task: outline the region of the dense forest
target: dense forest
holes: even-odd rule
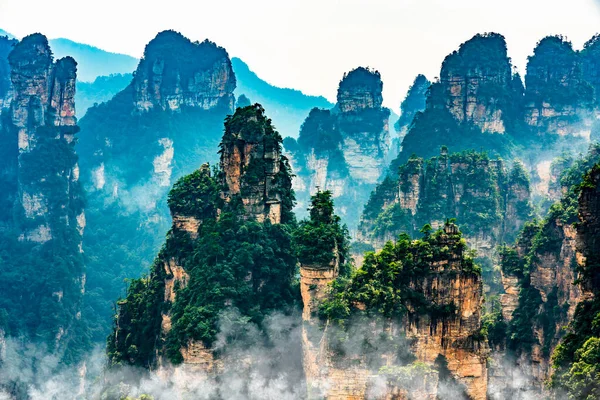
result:
[[[51,41],[39,33],[18,40],[0,36],[0,352],[0,399],[83,398],[112,400],[185,398],[464,399],[540,398],[597,399],[600,395],[600,266],[600,150],[597,116],[600,110],[600,37],[594,36],[578,51],[564,36],[547,36],[532,49],[523,78],[513,66],[504,36],[496,33],[477,34],[444,59],[437,79],[417,75],[399,107],[401,115],[390,133],[391,111],[383,105],[384,81],[378,70],[359,66],[341,75],[335,104],[291,89],[275,88],[256,76],[247,65],[210,40],[192,41],[174,30],[159,32],[147,45],[134,73],[103,76],[91,82],[77,81],[79,62],[70,56],[54,57]],[[80,50],[86,72],[96,62]]]

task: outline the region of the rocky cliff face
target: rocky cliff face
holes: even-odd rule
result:
[[[258,105],[244,108],[246,115],[230,119],[225,134],[221,143],[221,154],[220,167],[222,171],[224,189],[223,196],[229,202],[233,196],[241,196],[247,218],[262,222],[268,219],[274,224],[281,223],[282,204],[281,189],[291,190],[290,182],[282,182],[277,179],[281,174],[281,168],[285,168],[281,162],[280,135],[270,126],[266,126],[256,129],[248,128],[252,121],[258,121],[265,111]]]
[[[137,68],[132,84],[134,89],[134,103],[137,111],[147,111],[155,108],[174,111],[179,110],[184,106],[209,110],[221,106],[233,111],[235,100],[233,93],[236,83],[230,60],[224,49],[218,47],[213,43],[207,40],[201,43],[192,43],[180,34],[174,31],[165,31],[160,33],[146,47],[144,56]]]
[[[446,57],[442,65],[440,80],[441,89],[444,94],[445,106],[458,121],[470,123],[478,127],[482,132],[497,133],[505,134],[506,128],[504,120],[510,106],[507,94],[512,93],[512,84],[511,65],[507,53],[506,44],[502,36],[494,34],[488,35],[479,35],[462,45],[458,51]],[[486,47],[486,58],[482,58],[482,46]]]
[[[340,83],[337,96],[338,104],[333,110],[325,110],[313,109],[304,122],[297,142],[292,139],[286,139],[285,145],[290,157],[296,176],[294,186],[298,196],[298,210],[306,208],[309,197],[319,190],[331,190],[339,210],[351,227],[356,225],[358,218],[355,205],[364,201],[386,168],[389,146],[389,110],[382,107],[382,82],[379,72],[360,67],[344,75]]]
[[[389,110],[382,108],[382,93],[383,83],[378,72],[362,68],[358,68],[349,72],[341,81],[338,89],[337,100],[340,113],[338,117],[338,125],[343,142],[342,151],[351,177],[358,183],[375,184],[383,172],[385,156],[389,150]]]
[[[405,316],[401,319],[385,318],[383,323],[375,317],[378,311],[370,309],[370,298],[364,296],[365,303],[354,299],[352,292],[360,288],[361,276],[369,276],[369,282],[379,287],[382,282],[375,283],[370,276],[372,260],[366,262],[365,271],[353,278],[347,293],[349,306],[367,319],[356,316],[345,323],[350,336],[346,345],[336,342],[340,334],[334,319],[326,322],[320,321],[313,305],[329,297],[324,286],[337,275],[336,262],[321,266],[301,265],[301,281],[304,306],[304,323],[303,338],[305,371],[311,398],[342,399],[386,398],[401,399],[410,398],[435,399],[443,390],[458,396],[467,395],[474,399],[485,399],[487,391],[486,345],[476,337],[481,325],[482,287],[481,277],[466,267],[464,256],[459,248],[460,234],[455,225],[447,225],[437,233],[431,244],[451,250],[429,265],[430,270],[426,277],[415,276],[406,282],[411,291],[424,298],[421,307],[407,299]],[[353,347],[353,343],[360,343],[364,340],[374,347],[368,355]],[[400,348],[410,353],[413,361],[408,363]],[[376,342],[378,337],[393,341],[386,344]],[[424,305],[424,303],[436,304],[436,312]],[[353,324],[365,324],[357,328],[352,329]],[[375,268],[386,269],[383,264]]]
[[[599,160],[597,149],[593,146],[587,156],[577,161],[564,159],[552,168],[557,175],[557,180],[563,187],[556,190],[563,195],[560,201],[551,207],[547,217],[541,222],[525,224],[514,247],[501,249],[502,281],[505,293],[500,296],[503,319],[508,325],[506,340],[506,349],[494,355],[497,361],[491,375],[504,378],[492,383],[497,398],[518,393],[537,396],[550,390],[545,385],[553,371],[551,358],[566,333],[565,327],[577,319],[577,312],[589,297],[590,288],[586,287],[585,270],[586,258],[584,253],[588,246],[579,244],[586,222],[594,223],[593,201],[588,204],[583,193],[578,195],[578,188],[586,171]],[[514,370],[522,377],[518,382],[514,382]],[[578,211],[581,224],[574,224],[578,218]]]
[[[7,109],[10,105],[12,94],[12,87],[10,77],[10,65],[8,61],[8,55],[12,50],[17,41],[4,36],[0,36],[0,111]]]
[[[25,170],[36,167],[27,164],[38,163],[32,159],[42,156],[46,150],[44,146],[56,146],[65,147],[66,157],[73,157],[74,153],[70,146],[78,129],[76,125],[74,97],[75,93],[76,63],[72,58],[68,57],[53,62],[52,54],[46,38],[42,35],[36,34],[24,38],[14,49],[9,56],[13,97],[11,104],[11,129],[16,133],[19,152],[19,184],[20,202],[26,219],[30,220],[29,227],[23,234],[23,239],[43,243],[53,238],[52,228],[48,212],[52,208],[60,214],[60,218],[83,231],[85,219],[82,209],[77,215],[71,215],[70,203],[78,201],[77,195],[79,170],[76,159],[59,168],[59,176],[65,186],[65,203],[61,206],[51,203],[49,188],[44,188],[39,181],[31,179],[33,173]],[[54,139],[57,143],[48,143],[48,139]],[[47,137],[55,132],[57,136],[53,138]],[[51,157],[56,155],[46,154]]]
[[[386,242],[402,232],[408,232],[414,235],[424,225],[428,223],[435,227],[441,226],[446,218],[456,218],[462,227],[466,238],[471,247],[477,250],[480,257],[492,258],[495,246],[505,240],[510,240],[531,214],[529,181],[522,167],[519,163],[509,172],[499,159],[490,159],[486,154],[472,153],[462,153],[448,154],[447,149],[443,148],[440,156],[429,159],[413,158],[400,167],[397,180],[389,178],[377,187],[364,209],[359,230],[361,240],[380,250]]]
[[[85,338],[73,344],[72,339],[82,334],[81,305],[86,277],[83,262],[82,238],[86,224],[86,218],[83,207],[83,192],[79,182],[79,169],[74,137],[78,130],[74,100],[77,63],[70,56],[54,61],[46,36],[34,34],[25,37],[14,46],[8,57],[10,72],[10,87],[3,86],[4,82],[0,77],[0,90],[11,106],[7,109],[0,105],[2,116],[0,131],[2,146],[0,165],[2,192],[2,209],[0,213],[0,241],[8,257],[0,257],[0,262],[5,267],[1,273],[3,300],[2,308],[7,316],[1,329],[9,336],[24,337],[35,343],[41,342],[57,354],[63,354],[73,362],[78,361],[86,345]],[[23,293],[31,292],[35,287],[35,300],[23,300]],[[22,282],[15,282],[14,273],[28,277]],[[23,315],[27,315],[25,326]]]
[[[220,148],[220,163],[215,176],[206,163],[195,172],[180,179],[170,192],[168,202],[172,216],[172,227],[151,271],[148,281],[142,280],[134,285],[121,305],[114,334],[109,346],[109,355],[114,362],[122,361],[147,367],[159,367],[165,376],[171,377],[175,374],[191,374],[198,379],[213,378],[225,371],[248,368],[252,369],[258,360],[250,356],[238,365],[233,365],[225,350],[215,353],[220,313],[234,309],[250,322],[258,324],[263,320],[256,317],[257,313],[279,307],[283,309],[293,301],[290,284],[295,264],[290,248],[290,226],[293,197],[289,167],[281,152],[281,138],[264,114],[264,110],[259,104],[237,109],[235,114],[227,118]],[[136,311],[133,300],[141,297],[149,310],[146,317],[131,321]],[[203,316],[196,322],[211,328],[201,331],[187,331],[185,320],[199,318],[199,311]],[[136,336],[142,325],[148,334]],[[196,259],[199,250],[206,258]],[[225,249],[227,253],[210,254]],[[173,364],[181,364],[174,371]]]
[[[413,154],[423,157],[435,156],[435,150],[445,144],[452,152],[475,148],[490,149],[492,153],[505,154],[508,150],[508,138],[500,135],[513,134],[515,123],[520,119],[519,108],[522,103],[523,85],[518,75],[512,76],[512,69],[504,37],[498,34],[492,33],[483,35],[479,34],[461,45],[459,49],[446,57],[441,67],[439,80],[431,84],[427,93],[426,106],[421,115],[417,115],[412,126],[408,131],[402,143],[402,150],[397,160],[392,163],[392,173]]]
[[[173,30],[159,33],[148,45],[130,84],[109,101],[89,109],[81,122],[80,146],[82,179],[88,190],[88,216],[91,223],[84,243],[91,260],[90,270],[104,273],[91,272],[87,283],[91,291],[106,293],[101,298],[115,298],[120,295],[122,278],[139,275],[150,266],[171,224],[166,202],[169,189],[179,178],[199,168],[199,160],[217,163],[218,157],[215,151],[223,134],[223,119],[233,112],[234,91],[236,82],[228,55],[224,49],[209,41],[193,42]],[[100,312],[98,325],[105,327],[112,316],[110,302],[103,301],[93,307]],[[123,253],[105,250],[115,241],[121,242]],[[110,237],[103,233],[111,231]]]
[[[582,64],[582,58],[563,37],[553,36],[542,39],[534,51],[534,55],[529,58],[525,80],[526,85],[525,98],[525,122],[539,134],[552,134],[589,137],[593,118],[592,112],[594,97],[594,87],[584,79]],[[586,63],[587,74],[593,79],[588,63]]]

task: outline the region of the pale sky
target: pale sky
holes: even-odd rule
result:
[[[538,40],[549,34],[564,34],[578,48],[600,29],[600,0],[281,0],[230,0],[226,1],[142,0],[0,0],[0,28],[20,37],[38,31],[51,38],[64,37],[112,51],[140,57],[147,42],[163,29],[176,29],[193,40],[211,39],[228,50],[230,55],[242,58],[262,78],[277,86],[296,88],[310,94],[323,95],[334,102],[338,83],[344,72],[360,65],[373,67],[381,72],[384,83],[384,103],[396,111],[410,84],[418,73],[425,73],[430,80],[437,76],[443,58],[476,33],[494,31],[505,35],[513,62],[524,74],[526,60]]]

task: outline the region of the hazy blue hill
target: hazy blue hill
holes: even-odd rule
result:
[[[334,105],[322,96],[313,96],[307,95],[298,90],[273,86],[256,75],[248,66],[245,62],[238,58],[233,57],[232,64],[237,81],[237,87],[235,93],[238,97],[243,94],[250,99],[251,103],[258,103],[262,104],[265,110],[282,136],[288,136],[297,137],[301,126],[304,120],[311,109],[315,107],[329,109]]]
[[[85,82],[93,82],[98,76],[107,76],[113,74],[125,74],[133,72],[136,68],[139,60],[128,55],[108,52],[93,46],[72,41],[68,39],[60,38],[50,40],[50,44],[56,59],[70,55],[78,61],[78,79]]]
[[[102,103],[112,99],[114,95],[123,90],[131,81],[133,76],[130,72],[125,74],[114,74],[107,76],[99,76],[92,82],[77,82],[76,101],[77,108],[76,109],[78,119],[83,117],[88,109],[94,105]]]
[[[0,36],[8,36],[10,38],[15,38],[15,36],[8,32],[2,29],[0,29]]]

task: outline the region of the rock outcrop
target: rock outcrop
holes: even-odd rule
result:
[[[342,140],[342,152],[351,178],[359,184],[375,184],[380,177],[385,167],[384,161],[389,149],[389,110],[382,108],[382,93],[383,85],[379,72],[359,67],[345,75],[341,81],[337,92],[337,107],[340,111],[337,122]]]
[[[483,287],[480,275],[469,270],[459,244],[460,234],[456,225],[448,224],[433,238],[432,246],[451,250],[429,265],[428,277],[414,276],[407,283],[416,296],[423,296],[424,303],[419,306],[405,299],[407,313],[402,319],[385,318],[382,324],[375,316],[380,310],[370,310],[369,298],[364,298],[367,304],[350,300],[350,308],[367,316],[372,320],[351,319],[346,322],[350,337],[342,340],[342,349],[337,341],[340,334],[334,321],[320,321],[315,305],[329,296],[326,286],[337,274],[336,262],[321,266],[301,265],[301,283],[304,306],[304,327],[303,332],[304,364],[310,398],[343,399],[385,398],[394,399],[435,399],[442,390],[476,399],[485,399],[487,392],[487,345],[477,337],[481,324],[481,312],[483,300]],[[358,346],[364,339],[373,353],[366,354],[352,347],[354,342]],[[401,354],[402,347],[408,350],[414,361],[408,364]],[[384,337],[396,342],[374,345],[377,339]],[[350,294],[361,285],[358,281],[350,283]],[[423,304],[435,304],[436,311],[430,310]],[[360,320],[365,326],[351,328]],[[375,283],[370,277],[369,282],[379,287],[382,282]]]
[[[582,57],[577,51],[573,50],[571,43],[559,36],[551,36],[543,39],[539,42],[528,62],[525,80],[526,85],[525,98],[525,122],[539,135],[553,134],[563,136],[581,136],[589,138],[593,119],[594,87],[585,79],[581,63]],[[585,69],[590,79],[595,80],[587,62]]]
[[[459,49],[446,57],[441,67],[439,80],[432,83],[427,93],[426,106],[421,114],[417,114],[402,143],[402,150],[397,160],[392,163],[392,173],[413,154],[422,157],[430,157],[435,155],[436,149],[445,144],[453,152],[476,148],[484,148],[495,154],[505,155],[509,151],[508,138],[496,136],[516,134],[513,130],[520,117],[520,107],[522,103],[523,85],[518,75],[512,75],[512,69],[504,37],[495,33],[479,34],[462,44]]]
[[[359,240],[380,250],[385,243],[405,231],[414,236],[423,225],[428,224],[435,228],[443,225],[446,219],[455,218],[459,221],[467,241],[471,247],[477,250],[479,256],[491,259],[496,245],[513,240],[513,236],[530,216],[531,212],[529,181],[522,167],[518,162],[509,172],[500,159],[490,159],[486,154],[472,152],[449,154],[446,148],[442,148],[440,155],[427,160],[415,157],[399,168],[398,179],[387,178],[375,189],[363,212],[359,229]]]
[[[224,188],[223,197],[229,202],[233,196],[241,196],[245,211],[246,218],[262,222],[268,219],[274,224],[280,223],[282,210],[281,185],[285,185],[290,182],[281,182],[277,179],[283,167],[281,159],[280,146],[281,136],[269,125],[257,126],[251,123],[262,117],[264,111],[261,106],[257,105],[243,108],[245,115],[237,115],[230,119],[221,143],[221,158],[220,163]]]
[[[81,176],[88,192],[88,218],[93,221],[84,240],[84,247],[90,258],[88,286],[93,291],[101,291],[108,298],[117,298],[122,289],[120,283],[125,277],[140,276],[152,263],[171,224],[169,209],[165,206],[169,189],[178,179],[198,168],[198,160],[218,163],[218,155],[215,151],[223,134],[223,119],[234,111],[234,92],[236,81],[226,50],[209,41],[193,42],[175,31],[163,31],[149,42],[129,85],[108,101],[88,109],[80,123],[82,131],[78,145],[81,156]],[[109,301],[95,307],[107,328],[112,317]],[[116,240],[127,255],[125,259],[116,252],[106,251]],[[104,235],[108,231],[113,232],[115,236]]]
[[[40,243],[44,243],[53,237],[52,219],[57,218],[67,224],[83,229],[85,222],[82,208],[78,208],[77,213],[73,215],[71,205],[80,201],[78,191],[79,168],[71,144],[79,129],[76,125],[74,97],[75,93],[76,63],[74,59],[67,57],[54,62],[47,40],[43,35],[35,34],[26,37],[16,46],[9,56],[13,96],[10,109],[12,125],[6,128],[17,135],[19,175],[19,202],[23,210],[28,227],[23,233],[23,239]],[[50,192],[51,188],[44,188],[44,178],[30,179],[37,174],[44,174],[44,171],[26,171],[40,167],[38,158],[59,156],[56,154],[46,154],[45,146],[58,146],[70,160],[63,165],[57,167],[58,176],[64,186],[63,205],[55,204],[56,194]],[[48,215],[49,209],[53,209],[53,218]]]
[[[506,95],[512,93],[512,82],[511,67],[504,38],[496,33],[487,35],[479,35],[462,45],[459,50],[446,57],[441,68],[440,83],[445,101],[445,106],[457,121],[470,123],[476,126],[483,132],[497,133],[504,134],[506,130],[504,119],[509,110],[510,100]],[[482,58],[482,46],[486,47],[486,58]]]
[[[339,85],[337,97],[337,105],[331,110],[313,109],[304,122],[297,142],[289,137],[284,143],[296,175],[294,185],[298,198],[298,211],[305,209],[309,198],[319,190],[330,190],[334,196],[338,210],[352,228],[358,223],[358,215],[355,205],[364,201],[382,175],[388,162],[387,156],[389,151],[389,110],[382,107],[382,89],[383,85],[379,72],[360,67],[345,74]]]
[[[293,199],[289,166],[281,153],[281,137],[264,114],[264,109],[258,104],[238,109],[226,119],[224,132],[220,147],[220,162],[215,176],[208,164],[177,181],[169,194],[168,203],[172,217],[172,226],[151,270],[148,280],[140,280],[128,293],[128,297],[121,302],[115,332],[108,348],[111,359],[160,369],[162,375],[168,377],[173,374],[190,374],[199,379],[212,379],[233,368],[252,368],[258,360],[249,356],[235,367],[222,351],[217,355],[214,350],[220,313],[236,309],[255,316],[261,305],[252,303],[258,299],[262,291],[269,291],[283,302],[291,301],[289,284],[295,264],[291,255],[289,229],[280,225],[291,223]],[[189,332],[182,321],[191,316],[182,314],[187,308],[199,311],[207,317],[201,322],[208,330]],[[134,299],[144,297],[144,306],[153,310],[143,319],[131,320]],[[143,325],[147,333],[134,339],[140,328],[137,324]],[[274,307],[278,302],[264,301],[264,307]],[[217,257],[205,255],[211,251],[221,252]],[[269,260],[269,250],[278,261]],[[206,259],[198,260],[200,252]],[[174,370],[173,363],[182,364]],[[213,295],[203,295],[214,289]]]
[[[0,113],[4,110],[9,108],[12,95],[12,86],[10,76],[10,65],[8,60],[8,56],[17,42],[15,39],[11,39],[5,36],[0,36]],[[1,127],[1,120],[0,122],[0,129]]]
[[[0,75],[0,98],[11,103],[8,108],[1,102],[0,145],[0,239],[6,256],[0,256],[2,288],[4,302],[5,328],[8,335],[25,338],[24,342],[41,343],[50,350],[76,363],[86,348],[86,340],[79,337],[85,328],[81,319],[81,306],[86,278],[83,260],[82,238],[86,224],[82,189],[79,182],[78,156],[75,151],[75,136],[79,130],[75,116],[75,87],[77,64],[73,58],[67,57],[55,61],[46,37],[39,33],[24,37],[20,42],[11,41],[12,50],[9,55],[10,85]],[[34,297],[24,300],[22,294],[31,292],[35,288]],[[14,273],[28,277],[21,282],[15,281]],[[7,72],[4,60],[0,60],[0,73]],[[4,40],[0,37],[0,52],[6,50]],[[22,323],[23,315],[27,315],[27,327]]]
[[[225,50],[206,40],[201,43],[192,43],[176,31],[162,31],[146,47],[144,56],[138,65],[133,82],[135,108],[139,111],[147,111],[155,108],[174,111],[179,110],[183,107],[199,108],[205,110],[210,110],[220,106],[233,111],[235,100],[233,93],[236,83],[230,60]]]

